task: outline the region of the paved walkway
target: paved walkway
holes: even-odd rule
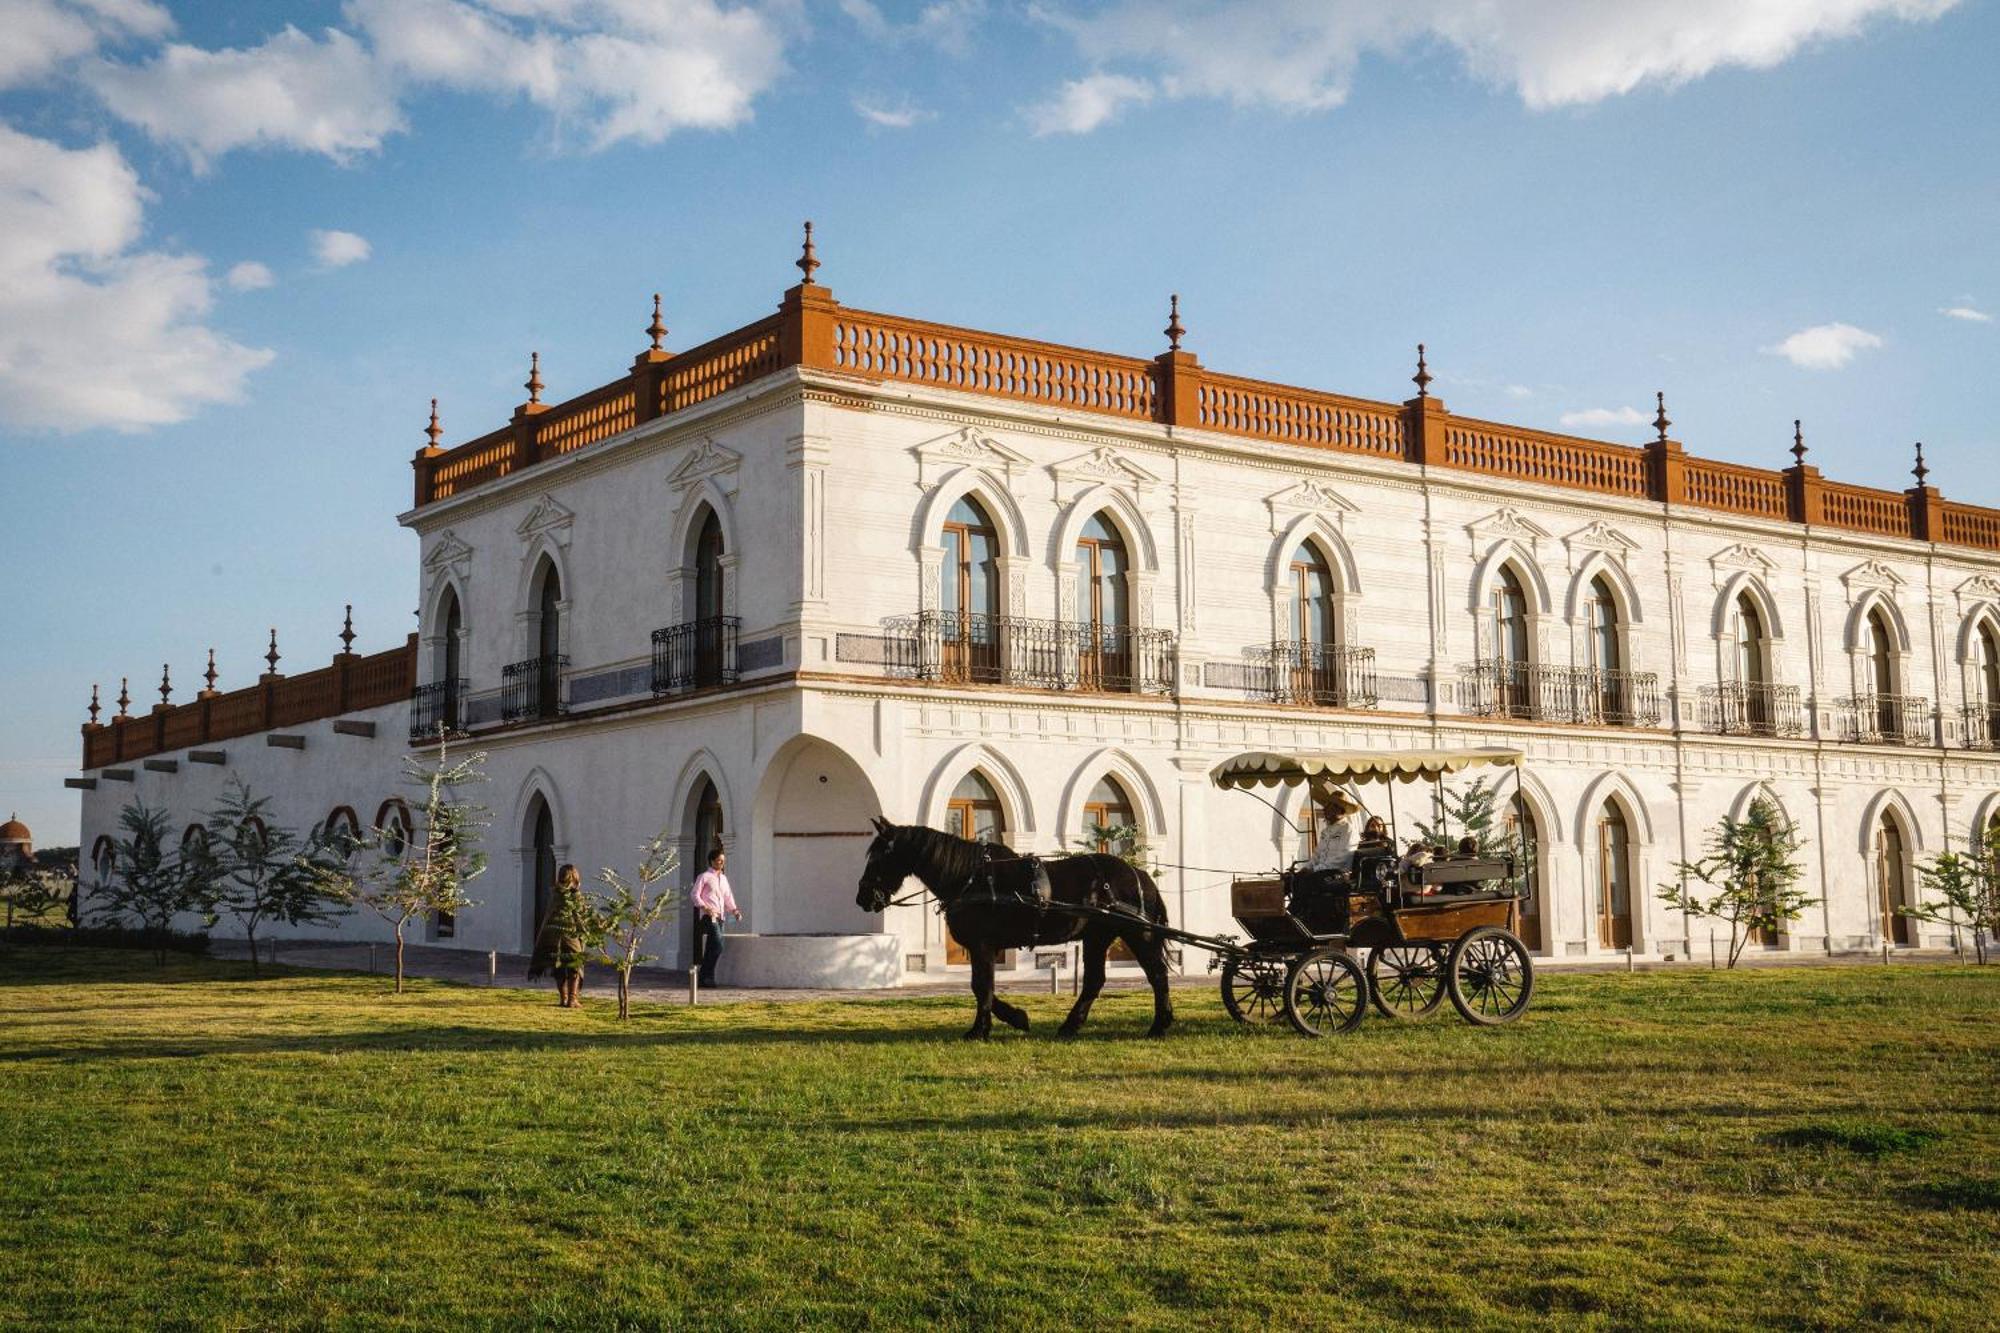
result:
[[[552,982],[526,980],[527,956],[498,953],[496,967],[489,953],[413,944],[406,949],[405,968],[407,976],[518,989],[550,989]],[[968,974],[956,970],[888,989],[852,990],[702,987],[699,1003],[871,1000],[968,994]],[[387,974],[393,970],[393,946],[319,941],[277,941],[276,962],[286,966]],[[633,999],[662,1004],[689,1003],[688,978],[686,972],[648,967],[634,971]],[[1883,966],[1879,952],[1834,955],[1746,954],[1739,966],[1756,968],[1798,966]],[[1628,970],[1625,960],[1536,959],[1537,971],[1615,972]],[[1007,994],[1048,994],[1049,983],[1045,973],[1000,973],[997,988]],[[1920,962],[1941,963],[1960,961],[1952,951],[1899,949],[1892,954],[1891,966]],[[592,967],[586,972],[586,994],[616,1000],[615,976],[608,968]],[[1147,982],[1136,970],[1114,969],[1106,984],[1107,992],[1144,990]],[[1198,968],[1172,978],[1173,989],[1212,989],[1218,984],[1214,973]],[[1630,964],[1633,971],[1706,969],[1706,961],[1665,963],[1640,959]],[[227,960],[248,958],[242,941],[215,939],[210,954]],[[1066,972],[1057,979],[1058,993],[1071,994],[1074,979]],[[260,943],[260,955],[271,946]]]

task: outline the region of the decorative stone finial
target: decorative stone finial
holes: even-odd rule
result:
[[[266,659],[271,674],[276,674],[280,654],[278,650],[276,629],[272,627],[270,631],[269,647],[266,655]]]
[[[128,718],[130,701],[129,690],[129,678],[121,677],[121,690],[117,702],[120,709],[115,716],[117,720],[124,720]]]
[[[650,339],[650,351],[659,352],[664,350],[663,342],[668,332],[663,323],[661,295],[656,292],[653,296],[653,308],[652,319],[646,331]]]
[[[1179,315],[1178,306],[1178,293],[1170,294],[1170,320],[1163,332],[1169,339],[1171,351],[1179,351],[1182,339],[1186,332]]]
[[[1803,440],[1801,420],[1795,418],[1794,427],[1794,439],[1790,450],[1795,460],[1795,466],[1803,466],[1807,448]]]
[[[539,373],[539,352],[531,352],[531,374],[523,386],[529,390],[529,405],[540,405],[540,394],[544,384]]]
[[[1656,397],[1657,409],[1654,423],[1658,441],[1665,443],[1668,439],[1668,430],[1672,423],[1665,412],[1663,391],[1656,391]]]
[[[168,707],[170,703],[171,686],[170,681],[169,668],[167,664],[163,664],[162,678],[159,688],[161,699],[161,707]]]
[[[430,412],[429,421],[425,431],[428,441],[428,448],[433,451],[439,449],[439,443],[442,433],[437,409],[438,401],[434,396],[430,401]]]
[[[808,219],[804,224],[804,242],[801,256],[795,263],[804,275],[802,285],[814,285],[814,272],[821,265],[816,256],[813,238],[813,223]]]
[[[1434,378],[1429,372],[1427,366],[1425,344],[1420,342],[1417,346],[1418,356],[1418,364],[1416,372],[1412,377],[1412,381],[1418,386],[1419,398],[1428,398],[1428,386]]]
[[[353,629],[351,604],[347,604],[345,608],[345,614],[342,632],[339,636],[343,644],[343,654],[352,654],[352,643],[356,636]]]
[[[217,693],[216,685],[219,675],[215,660],[215,650],[211,647],[208,651],[208,658],[204,678],[206,682],[206,689],[205,693],[212,696]]]
[[[101,705],[99,699],[99,686],[93,682],[91,697],[88,707],[89,724],[96,727],[99,723],[99,716],[101,712]]]
[[[1918,487],[1924,487],[1930,470],[1924,460],[1923,447],[1920,441],[1915,444],[1915,464],[1911,472],[1916,480]]]

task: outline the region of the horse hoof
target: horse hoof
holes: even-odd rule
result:
[[[1074,1039],[1078,1034],[1079,1029],[1075,1026],[1065,1024],[1058,1029],[1056,1034],[1059,1039]]]
[[[1008,1025],[1018,1031],[1025,1033],[1030,1030],[1030,1019],[1024,1014],[1018,1014],[1003,1019]]]
[[[986,1040],[990,1038],[990,1031],[975,1027],[965,1032],[962,1039],[967,1041]]]

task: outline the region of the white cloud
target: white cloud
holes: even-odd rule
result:
[[[1644,424],[1649,418],[1629,405],[1614,409],[1596,408],[1562,413],[1559,418],[1560,425],[1571,428],[1604,428],[1616,426],[1630,426]]]
[[[1783,357],[1799,368],[1810,370],[1832,370],[1844,367],[1861,351],[1882,347],[1884,341],[1880,336],[1843,322],[1836,322],[1803,329],[1794,333],[1775,345],[1761,350]]]
[[[1525,399],[1533,396],[1534,391],[1528,386],[1517,384],[1508,384],[1504,389],[1505,394],[1510,398]]]
[[[326,230],[316,229],[310,232],[311,247],[315,258],[320,267],[328,269],[343,267],[366,260],[372,255],[372,248],[369,242],[358,234],[342,230]]]
[[[0,89],[31,83],[42,79],[70,60],[93,54],[106,42],[137,38],[162,38],[173,29],[173,19],[163,7],[148,0],[0,0],[0,31],[6,34],[0,45]]]
[[[379,63],[353,36],[330,28],[319,42],[290,26],[257,47],[211,51],[174,43],[149,62],[132,66],[101,61],[85,77],[114,113],[159,141],[180,147],[199,171],[205,169],[210,159],[233,149],[252,147],[288,148],[324,154],[338,161],[378,148],[385,136],[404,127],[395,89]]]
[[[231,267],[225,275],[225,281],[230,288],[237,291],[246,291],[266,289],[274,285],[275,279],[269,267],[258,261],[242,261]]]
[[[1940,308],[1939,313],[1951,318],[1963,321],[1981,323],[1991,323],[1994,316],[1968,305]]]
[[[882,105],[857,97],[853,102],[853,107],[857,114],[872,125],[883,128],[896,129],[906,129],[934,118],[934,113],[906,103],[895,106]]]
[[[870,38],[890,42],[917,41],[931,45],[952,55],[962,56],[970,50],[972,33],[988,10],[985,0],[937,0],[924,6],[913,20],[902,25],[888,20],[874,0],[839,0],[839,8]]]
[[[1098,73],[1068,83],[1052,98],[1027,110],[1027,121],[1036,136],[1088,133],[1112,119],[1128,105],[1146,103],[1156,94],[1150,84],[1123,75]]]
[[[1476,77],[1512,91],[1533,109],[1588,103],[1649,86],[1676,87],[1724,67],[1764,68],[1777,64],[1810,43],[1852,36],[1872,19],[1931,20],[1954,6],[1958,0],[1622,0],[1583,5],[1572,0],[1352,0],[1335,6],[1319,0],[1124,0],[1105,9],[1075,12],[1052,1],[1031,6],[1030,13],[1070,34],[1083,56],[1097,66],[1136,66],[1165,99],[1196,97],[1302,112],[1330,110],[1348,99],[1356,66],[1368,55],[1395,57],[1431,43],[1444,46]]]
[[[527,101],[550,112],[559,134],[575,129],[593,149],[628,140],[649,144],[685,128],[721,129],[740,124],[784,70],[784,24],[761,8],[724,8],[717,0],[349,0],[343,11],[347,28],[329,28],[317,39],[289,26],[256,47],[210,51],[176,43],[145,64],[97,63],[87,79],[116,115],[186,152],[197,167],[232,149],[265,146],[319,153],[340,161],[378,149],[386,137],[405,128],[404,100],[428,87]],[[790,10],[781,0],[771,0],[781,17]]]
[[[247,375],[270,361],[273,353],[240,345],[202,322],[212,307],[213,289],[203,258],[139,248],[147,196],[130,166],[113,145],[71,150],[0,125],[0,266],[0,420],[12,428],[69,432],[97,428],[131,430],[183,420],[202,405],[240,400]]]

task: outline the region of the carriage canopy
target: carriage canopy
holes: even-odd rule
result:
[[[1435,781],[1446,775],[1484,766],[1518,767],[1524,757],[1522,751],[1501,747],[1479,747],[1459,749],[1420,749],[1393,751],[1337,751],[1290,754],[1256,751],[1238,755],[1211,769],[1211,781],[1225,789],[1306,785],[1321,796],[1347,783]]]

